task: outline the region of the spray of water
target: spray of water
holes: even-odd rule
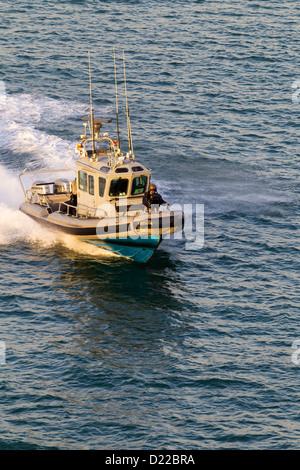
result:
[[[75,150],[75,143],[64,140],[57,136],[48,134],[37,129],[42,118],[44,124],[50,124],[66,117],[85,114],[85,106],[77,103],[66,103],[46,98],[35,98],[30,95],[20,95],[6,96],[6,106],[0,109],[0,140],[6,154],[16,155],[24,153],[30,155],[30,160],[26,162],[28,167],[41,167],[46,169],[70,167],[74,168]],[[77,240],[73,237],[47,230],[26,215],[19,211],[19,206],[24,200],[24,195],[17,174],[8,169],[0,162],[0,245],[14,244],[17,242],[36,243],[45,248],[59,244],[77,252],[93,256],[110,256],[105,251]],[[24,169],[20,168],[18,174]]]

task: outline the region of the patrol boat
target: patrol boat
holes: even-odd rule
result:
[[[125,60],[124,61],[124,71],[129,151],[125,154],[121,153],[119,138],[117,88],[116,84],[117,139],[110,138],[107,133],[102,132],[102,125],[113,121],[95,118],[92,105],[91,78],[90,74],[90,114],[82,118],[85,122],[85,133],[81,135],[75,151],[80,156],[75,163],[76,170],[68,168],[51,170],[31,171],[24,170],[19,177],[26,200],[20,206],[21,211],[46,227],[76,236],[80,240],[137,262],[147,262],[164,238],[169,238],[170,234],[183,230],[183,211],[171,211],[167,205],[154,204],[149,210],[143,203],[143,198],[150,186],[151,170],[141,163],[136,161],[133,151],[126,87]],[[39,177],[26,189],[23,179],[30,175],[30,179]]]

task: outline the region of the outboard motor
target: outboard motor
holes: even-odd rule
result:
[[[71,192],[71,183],[66,179],[59,179],[55,181],[53,190],[54,194],[68,193]]]

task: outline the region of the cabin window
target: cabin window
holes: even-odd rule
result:
[[[85,191],[87,191],[87,174],[85,172],[79,171],[78,174],[79,189]]]
[[[132,171],[134,172],[145,171],[143,170],[145,169],[140,166],[134,166],[133,168],[132,166]]]
[[[127,192],[128,184],[128,179],[124,179],[121,178],[117,179],[113,179],[111,182],[109,194],[109,196],[117,197],[118,196],[126,196]]]
[[[99,177],[99,196],[102,197],[104,196],[106,182],[105,178]]]
[[[100,172],[101,171],[105,173],[108,173],[110,170],[110,168],[106,166],[104,166],[100,168]]]
[[[147,176],[143,175],[136,177],[133,179],[132,186],[131,195],[136,195],[143,194],[145,191],[147,184],[147,180],[148,180]]]
[[[88,178],[88,191],[90,195],[94,195],[94,177],[91,175],[89,175]]]
[[[116,169],[115,172],[116,173],[123,173],[128,172],[128,168],[126,167],[120,167]]]

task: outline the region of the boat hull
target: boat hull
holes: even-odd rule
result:
[[[85,242],[93,245],[120,256],[131,259],[138,262],[144,263],[148,261],[152,256],[155,251],[159,245],[161,241],[161,236],[158,236],[154,239],[150,240],[145,243],[145,240],[141,240],[139,245],[139,240],[135,240],[135,242],[131,244],[130,240],[122,240],[122,244],[119,239],[101,240],[84,239]]]
[[[21,211],[52,231],[58,231],[72,235],[84,242],[100,248],[120,256],[131,259],[138,262],[145,262],[149,260],[161,242],[164,228],[148,232],[148,223],[147,226],[147,231],[140,229],[140,234],[133,230],[133,224],[140,226],[140,220],[146,221],[145,219],[129,217],[125,217],[126,223],[120,217],[118,229],[105,231],[105,224],[100,219],[81,219],[56,212],[50,214],[46,207],[41,205],[24,202],[20,207]],[[165,225],[162,222],[158,222],[157,226]]]

